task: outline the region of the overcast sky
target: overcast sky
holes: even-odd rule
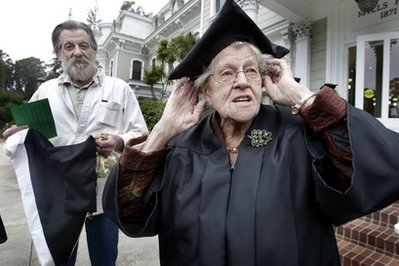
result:
[[[6,0],[1,2],[0,15],[0,50],[8,54],[14,62],[21,59],[33,56],[40,59],[48,64],[54,56],[52,52],[51,35],[53,28],[59,23],[68,19],[69,10],[71,9],[72,13],[72,19],[85,22],[90,9],[94,9],[96,0]],[[97,0],[99,11],[99,18],[104,22],[111,22],[117,18],[121,6],[125,0]],[[155,14],[170,0],[134,0],[136,6],[142,6],[146,13],[151,13]]]

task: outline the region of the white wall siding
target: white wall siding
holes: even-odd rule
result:
[[[325,83],[326,75],[326,51],[327,29],[327,19],[325,18],[314,22],[312,26],[311,43],[311,49],[310,72],[310,89],[314,90],[318,89]]]
[[[257,19],[257,24],[263,31],[263,29],[273,27],[273,25],[275,25],[285,20],[284,18],[269,10],[260,5],[259,8]]]
[[[153,30],[152,22],[150,18],[143,17],[136,14],[130,12],[126,12],[126,14],[123,18],[123,19],[119,33],[128,35],[133,36],[140,39],[144,39],[150,35]]]
[[[126,80],[130,79],[131,73],[130,74],[131,68],[132,55],[124,51],[119,51],[118,56],[118,77],[126,81]]]

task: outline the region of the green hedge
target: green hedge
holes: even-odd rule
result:
[[[7,91],[3,89],[0,89],[0,128],[1,138],[2,136],[2,132],[12,124],[13,124],[13,118],[10,109],[11,107],[22,104],[23,102],[23,97],[21,93],[13,91]]]
[[[158,122],[161,117],[166,103],[165,102],[149,100],[147,99],[143,99],[139,101],[140,106],[149,131],[151,131],[156,123]]]

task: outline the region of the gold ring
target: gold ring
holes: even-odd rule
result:
[[[102,140],[107,140],[108,138],[108,134],[102,133],[101,133],[99,137],[101,141]]]

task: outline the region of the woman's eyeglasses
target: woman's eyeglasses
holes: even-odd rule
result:
[[[261,75],[258,70],[257,68],[247,68],[247,69],[239,71],[234,71],[230,69],[226,69],[221,71],[222,72],[216,72],[209,74],[212,75],[215,81],[222,84],[232,84],[237,79],[238,73],[242,72],[245,76],[249,83],[250,82],[257,82],[261,80]]]

